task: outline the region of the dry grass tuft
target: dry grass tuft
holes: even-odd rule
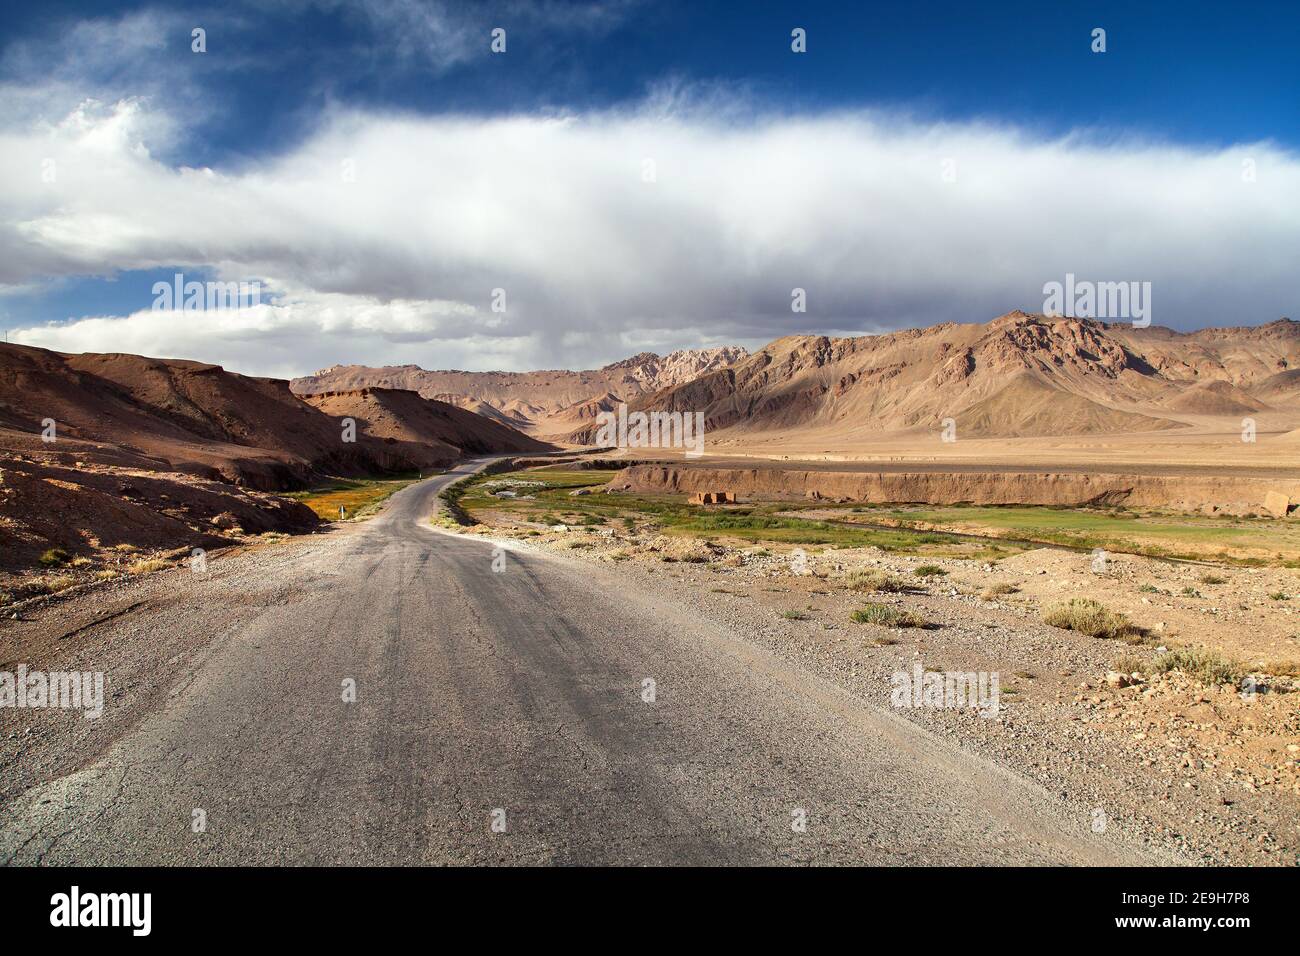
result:
[[[1108,639],[1126,639],[1132,637],[1140,641],[1142,631],[1121,613],[1111,611],[1095,600],[1075,598],[1066,603],[1054,605],[1044,612],[1043,621],[1049,625],[1078,632],[1093,637]]]
[[[161,559],[142,559],[129,566],[127,570],[130,575],[139,575],[161,570],[172,567],[171,562]]]
[[[902,628],[927,628],[931,626],[925,619],[911,611],[897,609],[888,605],[868,602],[863,608],[855,610],[850,614],[850,619],[857,623],[873,624],[878,626]]]
[[[980,599],[984,601],[992,601],[1005,596],[1018,593],[1020,589],[1017,585],[1009,583],[998,583],[985,588],[979,595]]]
[[[843,586],[855,591],[870,592],[900,593],[908,590],[908,585],[901,579],[886,571],[877,569],[850,571],[841,580]]]
[[[1151,665],[1153,673],[1162,673],[1177,670],[1205,684],[1216,684],[1235,683],[1244,671],[1243,665],[1216,652],[1203,649],[1182,648],[1166,652],[1155,659]]]

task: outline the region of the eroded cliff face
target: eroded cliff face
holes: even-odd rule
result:
[[[1013,472],[843,472],[771,468],[733,469],[647,464],[625,468],[605,487],[612,492],[689,494],[704,491],[731,491],[743,498],[766,500],[824,499],[871,503],[1082,506],[1087,505],[1118,505],[1165,508],[1182,511],[1215,510],[1229,514],[1266,513],[1265,503],[1270,494],[1286,496],[1293,506],[1300,502],[1300,482],[1240,477],[1154,476],[1130,474],[1025,473]]]

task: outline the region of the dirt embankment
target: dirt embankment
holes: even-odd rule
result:
[[[990,472],[840,472],[789,470],[777,468],[728,469],[682,466],[634,465],[623,470],[607,486],[608,490],[638,493],[691,493],[699,491],[732,491],[743,497],[777,500],[812,498],[878,503],[1083,506],[1088,505],[1117,505],[1166,508],[1186,511],[1214,509],[1230,513],[1263,512],[1266,495],[1273,492],[1288,496],[1292,504],[1300,500],[1300,480],[1286,481],[1252,478],[1095,474]]]

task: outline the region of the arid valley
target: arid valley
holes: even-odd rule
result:
[[[291,382],[246,377],[196,362],[0,346],[0,521],[5,659],[47,673],[96,669],[110,675],[103,717],[33,719],[30,709],[0,709],[0,849],[9,863],[392,860],[389,828],[413,821],[427,835],[400,856],[410,862],[686,861],[687,835],[712,832],[716,851],[735,861],[1086,862],[1294,865],[1300,852],[1300,479],[1300,323],[1181,333],[1016,312],[987,321],[855,338],[789,337],[762,348],[647,354],[590,372],[474,373],[340,366]],[[373,713],[432,763],[394,763],[341,711],[367,760],[333,770],[372,823],[337,842],[336,799],[312,797],[288,768],[326,752],[284,750],[327,715],[330,688],[348,680],[392,703],[412,680],[442,687],[436,718],[416,708]],[[598,444],[599,423],[640,414],[702,416],[700,454],[669,441]],[[166,821],[200,799],[232,829],[222,841],[196,841]],[[294,794],[295,817],[259,818],[256,843],[241,807],[271,786]],[[244,715],[285,728],[281,744],[249,753],[230,749],[231,736],[249,732]],[[942,683],[948,675],[993,675],[992,697],[970,707]],[[503,849],[474,821],[509,802],[518,838]],[[505,765],[448,764],[452,730]],[[629,787],[652,809],[636,823],[598,794]],[[854,782],[882,759],[860,750],[890,740],[886,790]],[[944,788],[954,820],[929,817],[930,787]],[[790,840],[791,806],[812,814],[818,825]],[[542,762],[559,774],[544,794],[524,769]],[[304,702],[276,687],[284,677],[317,687]],[[497,717],[470,714],[480,698],[511,702]],[[619,841],[590,841],[595,824],[621,827]],[[596,801],[593,819],[568,816],[570,801]],[[436,634],[447,652],[428,657],[419,635]],[[721,757],[723,740],[744,740],[744,756]],[[157,774],[177,806],[153,802]]]

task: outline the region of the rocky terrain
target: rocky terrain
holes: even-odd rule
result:
[[[1287,431],[1300,422],[1300,384],[1292,373],[1300,366],[1300,323],[1285,319],[1262,326],[1180,333],[1168,329],[1028,314],[1016,311],[982,324],[948,324],[863,337],[790,336],[774,341],[742,361],[638,399],[633,410],[703,411],[712,444],[744,443],[782,434],[840,450],[864,449],[884,435],[927,432],[936,434],[950,422],[953,440],[1173,432],[1210,425],[1239,434],[1243,415],[1254,417],[1259,431]],[[587,426],[570,436],[578,443],[593,441],[596,428]]]
[[[228,544],[246,534],[304,531],[316,526],[316,516],[305,506],[265,493],[302,488],[332,476],[366,476],[443,468],[473,453],[545,451],[549,446],[498,422],[417,394],[383,389],[316,395],[308,402],[292,394],[286,381],[243,376],[206,363],[118,354],[65,354],[17,345],[0,345],[0,571],[19,573],[3,583],[5,599],[62,587],[88,573],[83,563],[95,562],[95,571],[111,572],[125,553],[175,551]]]
[[[646,352],[598,369],[582,371],[557,370],[526,372],[429,371],[414,365],[376,368],[343,364],[291,381],[292,390],[302,395],[372,386],[412,390],[427,398],[448,402],[540,437],[559,438],[592,423],[599,412],[612,410],[617,404],[692,381],[703,374],[730,367],[749,355],[739,346],[676,351],[664,356]]]

